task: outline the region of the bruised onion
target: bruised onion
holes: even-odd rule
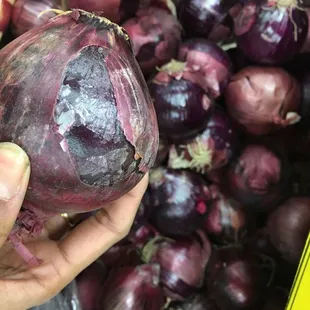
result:
[[[211,297],[215,300],[220,310],[261,310],[266,298],[266,294],[272,281],[274,270],[274,264],[270,261],[266,261],[257,255],[246,251],[239,247],[232,246],[217,249],[213,251],[207,267],[206,274],[207,287]]]
[[[159,231],[163,234],[169,236],[184,236],[192,234],[195,230],[202,226],[211,199],[211,194],[207,185],[203,178],[197,174],[184,170],[179,171],[167,169],[162,167],[151,170],[148,192],[152,208],[151,220]]]
[[[102,262],[98,260],[93,263],[84,270],[77,276],[76,280],[78,292],[78,296],[82,306],[82,310],[91,310],[98,309],[98,304],[100,296],[102,293],[103,286],[106,279],[107,272],[106,268]]]
[[[133,16],[134,14],[139,8],[140,0],[129,0],[131,1],[125,0],[66,0],[67,7],[73,9],[80,9],[85,10],[90,12],[94,12],[103,16],[116,23],[119,23]]]
[[[160,270],[160,266],[156,264],[146,264],[133,267],[122,267],[111,273],[102,290],[101,298],[98,309],[111,310],[121,309],[132,310],[160,310],[165,304],[163,292],[159,284]]]
[[[15,0],[0,0],[0,42],[2,38],[4,33],[6,30],[10,22],[14,4]]]
[[[248,58],[258,63],[271,64],[278,64],[288,60],[300,51],[306,39],[308,28],[308,18],[306,12],[295,5],[296,1],[264,0],[262,4],[258,1],[248,1],[235,19],[235,34],[237,38],[238,46]]]
[[[211,190],[214,196],[213,201],[208,210],[208,215],[205,220],[204,228],[208,236],[218,244],[224,245],[227,244],[234,244],[241,243],[245,238],[247,234],[253,223],[252,218],[247,214],[242,205],[233,199],[230,198],[223,195],[216,186],[212,186]]]
[[[24,33],[35,27],[42,25],[47,22],[51,18],[57,15],[52,11],[46,11],[53,9],[60,9],[59,1],[55,0],[16,0],[13,10],[12,19],[12,29],[15,36],[19,36]],[[45,14],[39,14],[44,13]]]
[[[226,86],[230,76],[232,64],[227,54],[216,44],[205,39],[197,38],[185,41],[180,47],[178,56],[178,60],[186,62],[186,67],[192,67],[195,74],[200,74],[202,79],[204,79],[208,89],[213,97],[218,97],[222,92]]]
[[[280,200],[285,198],[286,190],[290,181],[291,171],[289,164],[283,154],[278,154],[278,152],[264,145],[258,144],[250,144],[243,148],[240,153],[231,164],[229,167],[227,175],[225,180],[231,195],[238,201],[243,204],[246,208],[260,212],[268,211],[276,205]]]
[[[164,10],[156,8],[150,7],[148,8],[139,10],[134,18],[127,20],[122,26],[127,32],[132,42],[135,56],[144,74],[148,75],[158,66],[162,65],[169,61],[172,58],[176,57],[178,48],[181,40],[181,28],[176,18]]]
[[[64,13],[41,26],[29,31],[6,46],[0,52],[1,71],[0,82],[0,99],[1,105],[0,140],[15,142],[26,151],[31,160],[32,172],[25,202],[18,219],[18,225],[33,233],[40,231],[42,224],[51,213],[68,212],[85,212],[100,208],[102,204],[117,199],[135,186],[154,163],[158,144],[158,136],[156,116],[145,81],[132,52],[128,36],[116,24],[81,10],[75,10]]]
[[[298,264],[310,230],[310,198],[306,197],[292,197],[286,201],[269,215],[267,224],[269,237],[273,245],[281,254],[284,259],[293,264]]]
[[[159,71],[153,79],[149,81],[148,85],[152,97],[158,120],[159,130],[161,135],[169,140],[180,141],[194,136],[200,131],[204,129],[213,109],[213,100],[206,92],[208,89],[203,80],[202,81],[199,74],[196,75],[188,71],[190,68],[186,66],[186,62],[180,62],[173,60],[160,68]]]
[[[150,241],[145,246],[142,252],[143,257],[147,262],[158,263],[161,267],[161,272],[160,279],[167,296],[174,300],[182,300],[190,296],[198,290],[203,285],[204,277],[204,271],[211,254],[211,246],[208,240],[204,234],[199,231],[199,234],[189,237],[180,238],[173,240],[162,237],[158,237]]]
[[[194,138],[186,140],[181,144],[175,144],[170,147],[168,166],[174,169],[189,169],[203,174],[212,170],[221,168],[227,165],[233,154],[236,148],[237,142],[237,137],[235,129],[232,125],[226,113],[220,106],[216,106],[211,116],[206,125],[206,128]]]
[[[296,79],[285,71],[279,68],[273,67],[253,67],[245,68],[233,76],[225,91],[225,101],[228,113],[251,134],[256,135],[261,135],[270,133],[274,131],[296,123],[301,119],[297,112],[300,104],[300,88]]]

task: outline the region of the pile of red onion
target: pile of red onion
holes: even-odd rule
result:
[[[149,183],[128,235],[104,253],[76,278],[81,303],[85,309],[130,310],[283,310],[288,299],[310,229],[310,39],[309,6],[306,1],[247,0],[0,0],[0,141],[11,141],[21,146],[30,157],[32,171],[26,197],[8,241],[12,243],[29,266],[40,264],[40,257],[34,257],[22,242],[24,236],[37,236],[47,220],[60,213],[80,212],[78,223],[85,220],[104,204],[119,198],[129,191],[149,172]]]

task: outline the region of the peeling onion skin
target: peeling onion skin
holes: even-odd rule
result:
[[[180,47],[178,55],[178,60],[186,62],[186,65],[194,68],[196,74],[201,74],[202,79],[204,79],[208,89],[213,97],[216,98],[221,95],[227,84],[231,74],[232,64],[227,54],[216,44],[210,41],[200,38],[193,38],[195,39],[190,39],[184,42]]]
[[[152,213],[150,219],[159,232],[166,236],[188,236],[198,229],[202,227],[204,219],[207,213],[208,207],[212,199],[208,185],[200,175],[184,170],[177,171],[161,167],[151,170],[148,193],[152,209]]]
[[[0,60],[2,67],[2,73],[0,77],[0,92],[1,112],[0,141],[11,141],[21,146],[31,158],[32,170],[26,200],[32,204],[50,212],[85,212],[99,208],[102,204],[115,200],[134,187],[152,166],[155,160],[158,144],[158,131],[155,111],[142,74],[134,58],[128,37],[117,25],[81,10],[75,10],[66,14],[58,16],[42,26],[32,30],[19,37],[0,51]]]
[[[0,0],[0,42],[2,38],[4,33],[7,29],[11,19],[13,8],[15,0]]]
[[[164,64],[171,59],[176,57],[179,46],[181,42],[181,27],[177,19],[165,10],[152,7],[141,9],[137,12],[135,17],[126,21],[122,26],[127,32],[132,42],[135,55],[138,62],[143,72],[146,76],[155,71],[156,67]]]
[[[160,264],[161,268],[161,283],[164,288],[165,295],[173,300],[183,300],[191,296],[202,287],[204,280],[204,271],[211,255],[211,245],[208,239],[200,230],[197,234],[192,236],[174,239],[167,239],[164,237],[158,237],[148,242],[142,250],[142,255],[147,262],[156,263]]]
[[[284,155],[277,152],[269,147],[261,144],[249,144],[242,149],[237,157],[230,164],[224,181],[231,196],[244,205],[244,207],[250,211],[261,212],[268,212],[278,203],[285,198],[285,194],[289,194],[287,190],[291,180],[291,168]]]
[[[105,284],[102,291],[102,297],[98,309],[111,310],[161,310],[165,303],[163,292],[159,284],[160,270],[160,266],[156,264],[146,264],[144,265],[140,265],[136,267],[125,267],[117,269],[114,273],[113,271]]]
[[[300,104],[300,87],[296,79],[284,70],[274,67],[261,67],[251,66],[243,69],[232,77],[225,91],[225,102],[228,114],[238,123],[251,135],[265,135],[294,124],[300,120],[300,116],[297,114]]]
[[[56,0],[16,0],[15,4],[13,8],[12,19],[12,31],[15,36],[19,36],[33,28],[44,24],[51,18],[55,17],[56,13],[50,11],[45,13],[39,17],[38,16],[41,12],[52,9],[61,9]]]
[[[107,18],[113,22],[118,24],[131,17],[135,14],[139,7],[140,0],[129,0],[131,1],[125,0],[67,0],[67,5],[69,9],[80,9],[85,10],[91,12],[95,12],[100,15]]]
[[[300,51],[306,39],[308,28],[308,19],[306,11],[301,9],[292,7],[282,8],[276,8],[277,1],[274,1],[276,6],[268,5],[268,0],[256,6],[255,1],[249,1],[243,8],[239,14],[235,19],[235,33],[238,46],[248,58],[258,63],[265,64],[274,65],[282,63],[288,60]],[[295,30],[294,22],[297,27]],[[294,23],[290,20],[293,19]]]
[[[267,227],[270,240],[273,245],[279,252],[285,260],[297,266],[302,254],[310,228],[310,197],[292,197],[286,201],[271,213],[268,218]]]

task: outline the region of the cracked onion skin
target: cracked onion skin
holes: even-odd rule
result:
[[[232,77],[225,91],[225,102],[229,115],[238,123],[250,134],[255,135],[262,135],[271,133],[296,123],[301,119],[298,113],[297,114],[300,104],[300,86],[296,79],[284,70],[276,67],[263,67],[251,66],[243,69]]]
[[[141,71],[134,57],[128,36],[120,27],[105,19],[81,10],[73,10],[52,19],[47,23],[20,36],[0,51],[1,72],[0,81],[1,120],[0,129],[0,141],[13,141],[23,148],[31,158],[32,172],[26,198],[30,204],[54,212],[84,212],[99,208],[102,204],[117,199],[135,186],[154,163],[158,145],[158,133],[156,116],[148,90]]]

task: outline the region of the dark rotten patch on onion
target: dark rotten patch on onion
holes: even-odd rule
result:
[[[24,209],[18,218],[18,225],[33,233],[39,232],[49,212],[84,212],[99,208],[102,204],[115,200],[134,187],[154,163],[158,145],[158,136],[156,116],[146,84],[133,54],[128,36],[120,27],[107,20],[81,10],[67,12],[32,30],[19,37],[0,51],[0,60],[2,67],[0,82],[1,119],[0,132],[0,140],[15,142],[25,150],[31,159],[32,171]]]

